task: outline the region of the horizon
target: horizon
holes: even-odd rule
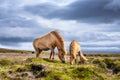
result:
[[[9,0],[3,0],[5,1],[0,0],[0,31],[0,48],[18,49],[21,50],[34,50],[32,45],[32,41],[37,37],[39,37],[50,32],[54,30],[58,30],[63,37],[64,37],[66,44],[67,51],[72,40],[76,40],[81,43],[80,44],[81,48],[83,52],[97,52],[102,53],[100,52],[111,53],[120,53],[120,26],[119,28],[120,22],[120,0],[50,0],[52,1],[46,0],[36,0],[38,1],[32,0],[20,0],[22,1],[16,0],[11,1]]]

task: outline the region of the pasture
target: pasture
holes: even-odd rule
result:
[[[53,61],[49,59],[49,53],[45,52],[42,52],[41,56],[43,57],[41,58],[35,58],[35,54],[32,53],[32,51],[14,50],[2,49],[0,49],[0,80],[120,80],[120,54],[85,54],[85,55],[88,59],[89,60],[85,63],[84,64],[79,62],[78,64],[70,65],[69,56],[68,54],[67,57],[67,61],[66,63],[62,63],[58,58],[58,57],[57,53],[55,56],[55,60],[53,63]]]

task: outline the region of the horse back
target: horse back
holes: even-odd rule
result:
[[[55,37],[50,33],[48,34],[47,34],[41,37],[36,38],[33,42],[33,46],[36,48],[39,48],[45,50],[43,49],[48,49],[53,46],[55,46]]]

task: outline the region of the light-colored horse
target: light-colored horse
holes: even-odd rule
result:
[[[53,55],[53,58],[52,58],[54,61],[54,54],[55,54],[54,50],[56,46],[58,50],[58,56],[60,60],[64,63],[65,61],[65,56],[67,52],[66,51],[65,43],[64,39],[59,32],[55,30],[56,31],[51,31],[51,32],[41,37],[37,38],[33,41],[33,45],[36,53],[36,57],[39,57],[40,53],[44,50],[51,50],[50,56],[50,60]]]
[[[77,62],[76,59],[77,59],[77,55],[81,56],[80,57],[81,62],[83,62],[87,61],[87,59],[83,54],[81,50],[79,42],[76,42],[78,41],[73,40],[70,45],[69,47],[70,55],[70,64],[73,64],[75,60],[75,64]]]

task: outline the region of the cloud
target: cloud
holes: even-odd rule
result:
[[[19,46],[20,43],[27,42],[32,42],[34,38],[35,38],[50,31],[51,29],[47,27],[44,27],[40,24],[28,14],[24,12],[24,11],[19,8],[15,9],[12,8],[14,7],[8,8],[11,7],[8,4],[12,5],[7,1],[7,0],[2,3],[4,3],[4,7],[3,5],[1,6],[0,4],[0,11],[1,9],[0,15],[1,13],[0,18],[0,30],[1,28],[0,35],[0,44],[4,46]],[[7,7],[8,5],[9,7]]]
[[[63,35],[66,39],[66,41],[70,41],[75,40],[82,42],[94,42],[98,41],[96,42],[103,41],[115,41],[120,40],[120,34],[119,36],[120,32],[111,32],[113,33],[109,32],[96,32],[98,31],[94,32],[90,32],[92,31],[86,32],[77,32],[79,31],[75,32],[74,31],[72,32],[64,32],[62,33]]]
[[[89,53],[87,52],[91,53],[95,53],[93,52],[100,53],[119,53],[120,52],[120,48],[116,47],[83,47],[82,49],[83,51]]]
[[[27,42],[32,41],[32,38],[26,38],[14,37],[0,37],[0,42],[16,42],[14,43],[21,42]]]
[[[57,6],[52,4],[41,4],[33,6],[29,6],[25,7],[25,10],[33,14],[41,16],[49,19],[58,18],[64,20],[75,20],[83,22],[92,23],[108,23],[113,22],[120,19],[119,13],[120,15],[119,6],[120,4],[118,2],[120,1],[116,0],[118,1],[112,0],[98,0],[100,1],[92,0],[78,0],[80,1],[76,1],[66,6],[62,7]],[[118,9],[114,10],[114,7]]]
[[[80,44],[80,45],[84,53],[85,52],[110,52],[115,53],[113,52],[117,53],[120,52],[120,44],[119,46],[120,42],[120,35],[119,35],[120,33],[118,32],[111,32],[113,33],[109,32],[81,32],[83,33],[77,32],[72,32],[70,33],[62,33],[65,35],[63,35],[67,40],[66,39],[67,43],[67,47],[69,48],[69,46],[72,40],[76,40],[81,43]]]
[[[106,52],[109,51],[120,52],[119,47],[120,49],[120,41],[119,43],[120,37],[120,30],[119,26],[120,22],[120,18],[119,13],[120,13],[119,6],[119,0],[68,0],[50,0],[52,1],[46,0],[36,0],[38,1],[32,0],[20,0],[22,1],[16,0],[11,1],[7,0],[3,0],[5,1],[0,0],[0,47],[3,47],[17,49],[24,49],[33,50],[32,41],[36,38],[48,33],[53,30],[57,30],[61,33],[65,40],[67,44],[67,50],[68,50],[70,42],[75,39],[81,43],[82,50],[85,51],[102,51],[102,50]]]
[[[1,28],[2,30],[0,33],[0,44],[3,45],[8,45],[6,46],[10,45],[8,46],[12,45],[11,46],[15,45],[13,46],[18,46],[19,43],[28,42],[32,42],[35,38],[43,35],[44,34],[48,33],[48,32],[52,30],[48,28],[37,27],[39,26],[31,28],[27,27],[23,28],[25,27],[11,27],[13,28],[9,27]]]
[[[9,43],[9,45],[4,45],[0,44],[0,48],[5,48],[12,49],[25,50],[34,50],[32,43],[33,42],[24,42],[16,44],[14,43]],[[11,47],[11,45],[12,45],[12,46]]]
[[[27,42],[32,42],[34,38],[35,38],[50,31],[51,29],[47,27],[44,27],[35,20],[35,18],[30,15],[22,9],[22,6],[24,2],[22,2],[18,0],[14,0],[14,2],[12,2],[8,0],[4,0],[4,1],[0,3],[1,4],[0,7],[0,30],[1,28],[0,35],[0,44],[4,46],[19,46],[20,43]]]
[[[119,11],[120,9],[120,0],[110,0],[112,1],[105,6],[105,7],[112,10],[117,11]]]
[[[100,47],[109,47],[107,48],[111,47],[115,47],[120,48],[120,44],[119,46],[120,42],[119,40],[114,41],[106,40],[104,41],[100,41],[88,42],[80,42],[82,47],[97,47],[95,48]]]

